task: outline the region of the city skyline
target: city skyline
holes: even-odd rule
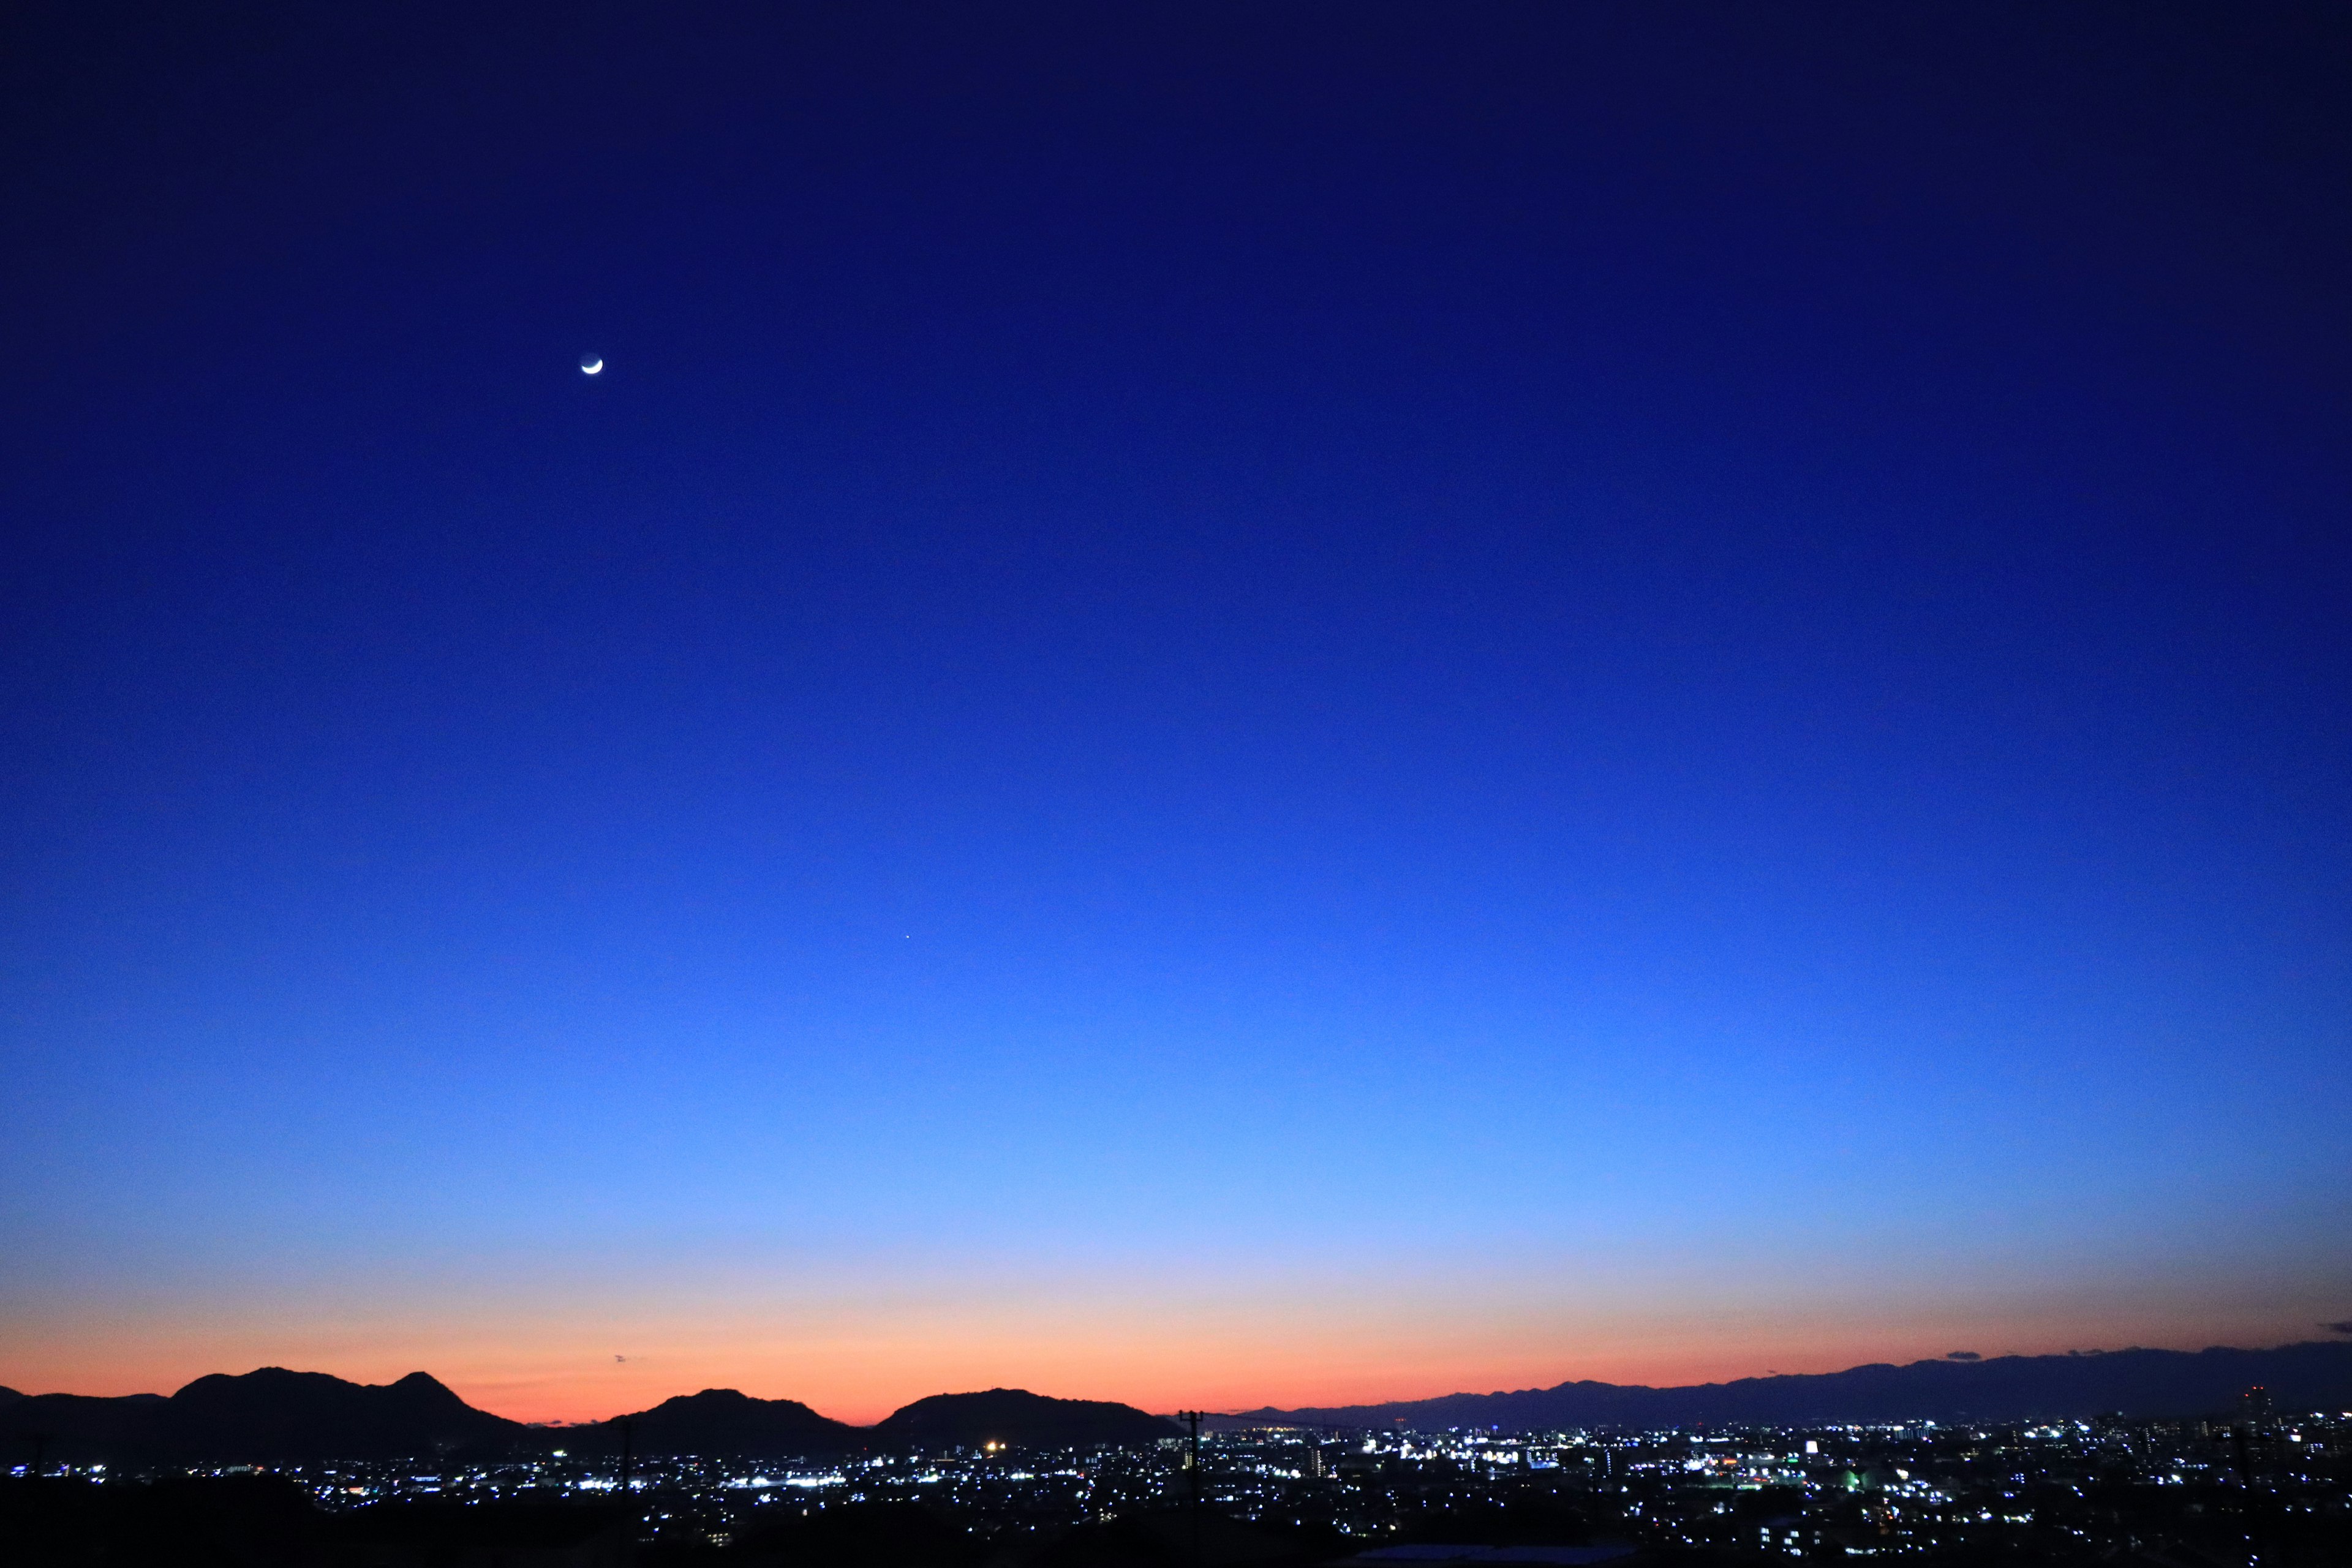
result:
[[[2219,1560],[2332,1563],[2341,1557],[2344,1415],[2309,1413],[2263,1426],[2258,1469],[2242,1427],[2206,1419],[2103,1418],[2012,1423],[1745,1424],[1727,1430],[1356,1431],[1344,1434],[1263,1426],[1125,1442],[958,1441],[817,1456],[672,1447],[633,1462],[606,1432],[585,1452],[576,1430],[527,1433],[522,1443],[475,1442],[432,1457],[348,1453],[256,1466],[197,1465],[167,1489],[97,1468],[16,1489],[34,1539],[60,1547],[58,1514],[75,1523],[73,1547],[153,1533],[155,1503],[175,1514],[174,1546],[218,1539],[272,1507],[282,1548],[300,1542],[468,1544],[603,1535],[677,1555],[760,1557],[856,1542],[888,1560],[953,1564],[987,1552],[1002,1560],[1052,1562],[1073,1535],[1090,1554],[1151,1564],[1182,1560],[1188,1538],[1249,1546],[1257,1562],[1521,1561],[1560,1564],[1671,1560],[1697,1546],[1748,1562],[1979,1552],[2090,1562],[2175,1544]]]

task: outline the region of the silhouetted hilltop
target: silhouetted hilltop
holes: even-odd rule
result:
[[[595,1424],[553,1429],[529,1427],[473,1407],[428,1374],[417,1372],[387,1385],[361,1384],[323,1373],[265,1368],[246,1374],[202,1376],[171,1396],[22,1395],[0,1402],[0,1436],[18,1464],[38,1454],[49,1461],[134,1468],[206,1463],[294,1463],[335,1459],[467,1458],[562,1447],[577,1456],[617,1455],[625,1419],[633,1452],[773,1458],[831,1455],[873,1447],[942,1447],[999,1442],[1020,1447],[1076,1447],[1147,1441],[1176,1433],[1173,1425],[1124,1404],[1048,1398],[1015,1389],[938,1396],[910,1405],[872,1428],[830,1420],[798,1401],[758,1399],[724,1388],[674,1397],[646,1411]]]
[[[2153,1351],[1874,1364],[1832,1373],[1664,1388],[1580,1382],[1542,1389],[1357,1406],[1254,1411],[1240,1419],[1349,1426],[1491,1426],[1521,1429],[2051,1419],[2107,1414],[2170,1417],[2229,1413],[2244,1387],[2263,1384],[2279,1412],[2352,1408],[2352,1343],[2325,1342],[2258,1350]],[[431,1376],[417,1372],[387,1385],[360,1384],[322,1373],[264,1368],[246,1374],[200,1377],[168,1398],[148,1394],[110,1398],[0,1391],[0,1436],[14,1464],[32,1458],[129,1467],[488,1456],[562,1447],[585,1455],[618,1452],[622,1419],[556,1430],[534,1429],[472,1407]],[[782,1458],[850,1451],[973,1447],[1057,1447],[1139,1444],[1179,1434],[1173,1423],[1124,1404],[1052,1398],[1020,1390],[997,1389],[919,1399],[871,1427],[847,1426],[792,1400],[759,1400],[728,1389],[679,1396],[629,1417],[634,1451]]]
[[[569,1453],[616,1453],[622,1445],[622,1421],[631,1423],[630,1447],[640,1455],[682,1454],[718,1457],[778,1458],[835,1454],[866,1447],[867,1431],[821,1415],[804,1404],[791,1400],[761,1400],[730,1389],[712,1389],[671,1398],[648,1410],[587,1426],[564,1428],[561,1438]]]
[[[323,1373],[266,1368],[237,1377],[217,1374],[198,1379],[172,1396],[169,1406],[179,1440],[206,1452],[243,1452],[260,1462],[326,1453],[353,1458],[404,1456],[513,1442],[528,1432],[520,1425],[474,1408],[429,1374],[416,1371],[388,1385],[358,1384]]]
[[[1119,1403],[1051,1398],[1022,1390],[996,1389],[984,1392],[934,1395],[902,1407],[866,1433],[874,1447],[895,1449],[977,1447],[992,1441],[1020,1447],[1052,1447],[1144,1443],[1178,1434],[1179,1429],[1166,1419]]]
[[[2265,1350],[2214,1348],[2194,1352],[2140,1349],[2073,1354],[1868,1364],[1832,1373],[1771,1376],[1675,1388],[1574,1381],[1549,1388],[1363,1405],[1247,1412],[1244,1419],[1363,1426],[1494,1426],[1520,1430],[1585,1427],[1662,1428],[1706,1424],[1782,1426],[1915,1420],[1990,1421],[2077,1418],[2112,1412],[2142,1416],[2189,1416],[2226,1413],[2247,1385],[2264,1384],[2279,1411],[2352,1408],[2352,1343],[2308,1342]]]
[[[197,1379],[167,1399],[146,1394],[107,1399],[57,1394],[25,1397],[6,1404],[5,1431],[18,1447],[40,1448],[48,1459],[126,1465],[214,1462],[277,1463],[324,1458],[398,1458],[449,1453],[459,1449],[515,1447],[533,1436],[528,1427],[467,1405],[448,1388],[420,1371],[385,1386],[356,1384],[323,1373],[265,1368],[239,1376],[212,1374]]]

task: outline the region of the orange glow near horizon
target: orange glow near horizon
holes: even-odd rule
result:
[[[2192,1349],[2213,1343],[2271,1344],[2309,1336],[2308,1310],[2209,1310],[2197,1317],[2091,1310],[2076,1307],[2022,1313],[1911,1312],[1901,1321],[1790,1310],[1738,1320],[1626,1312],[1591,1313],[1574,1325],[1369,1311],[1328,1322],[1284,1312],[1270,1328],[1162,1310],[1123,1315],[1037,1310],[1028,1316],[951,1312],[798,1322],[790,1334],[764,1331],[755,1314],[715,1314],[696,1323],[647,1316],[634,1322],[292,1326],[286,1322],[186,1326],[16,1324],[0,1353],[0,1383],[27,1393],[168,1393],[204,1373],[280,1364],[378,1384],[425,1370],[474,1405],[516,1420],[545,1422],[598,1420],[713,1386],[803,1402],[834,1418],[864,1426],[925,1394],[1011,1385],[1056,1396],[1117,1400],[1153,1411],[1339,1405],[1546,1386],[1580,1379],[1664,1385],[1927,1359],[1965,1348],[1989,1356],[2137,1344]]]

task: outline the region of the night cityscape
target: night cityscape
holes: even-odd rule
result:
[[[1887,1562],[1976,1568],[2352,1568],[2352,4],[2312,0],[9,0],[0,28],[0,1568],[1540,1568]]]
[[[2329,1564],[2352,1550],[2352,1412],[2280,1416],[2254,1389],[2236,1412],[2207,1420],[2091,1420],[1986,1427],[1935,1424],[1649,1432],[1344,1431],[1242,1426],[1237,1418],[1142,1446],[1028,1448],[992,1442],[930,1452],[804,1460],[576,1458],[559,1446],[530,1458],[194,1468],[161,1480],[60,1465],[47,1475],[45,1513],[27,1503],[28,1466],[15,1470],[7,1518],[33,1543],[35,1523],[85,1531],[84,1546],[108,1540],[104,1495],[176,1485],[270,1486],[316,1508],[304,1561],[331,1562],[362,1545],[382,1563],[473,1561],[523,1521],[554,1562],[1250,1563],[1838,1562],[1863,1555],[1930,1563]]]

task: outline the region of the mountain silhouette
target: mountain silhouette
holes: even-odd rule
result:
[[[893,1450],[980,1447],[993,1441],[1016,1447],[1055,1447],[1139,1444],[1178,1435],[1179,1428],[1166,1419],[1118,1403],[1051,1398],[1022,1390],[998,1388],[983,1392],[933,1395],[904,1406],[869,1430],[868,1438],[874,1447]]]
[[[2245,1387],[2263,1384],[2280,1412],[2352,1408],[2352,1343],[2307,1342],[2264,1350],[2212,1348],[2199,1352],[2147,1350],[1868,1364],[1824,1374],[1780,1375],[1670,1388],[1576,1381],[1547,1388],[1371,1405],[1245,1412],[1240,1421],[1436,1429],[1473,1426],[1529,1430],[1604,1427],[1660,1428],[1705,1425],[1791,1426],[1919,1420],[1986,1422],[2080,1418],[2110,1413],[2155,1417],[2228,1414]]]
[[[386,1386],[352,1384],[328,1374],[265,1368],[240,1377],[216,1374],[197,1379],[173,1395],[168,1406],[178,1440],[203,1452],[245,1452],[258,1463],[329,1452],[338,1446],[351,1458],[399,1457],[517,1440],[528,1431],[519,1424],[474,1408],[428,1373],[415,1372]]]
[[[1179,1435],[1173,1423],[1121,1403],[1051,1398],[1014,1388],[937,1395],[913,1402],[870,1428],[835,1422],[794,1400],[762,1400],[721,1388],[675,1397],[646,1411],[583,1427],[532,1428],[473,1407],[421,1371],[383,1386],[274,1367],[198,1378],[174,1394],[99,1397],[0,1390],[0,1449],[8,1466],[32,1459],[127,1468],[421,1458],[452,1462],[553,1449],[600,1456],[619,1451],[625,1420],[634,1453],[773,1458],[964,1447],[1061,1447],[1140,1444]],[[1365,1405],[1256,1411],[1225,1420],[1362,1426],[1497,1426],[1514,1430],[1729,1425],[1790,1426],[1918,1420],[1996,1422],[2084,1417],[2111,1412],[2145,1417],[2231,1414],[2242,1389],[2261,1384],[2280,1413],[2352,1408],[2352,1344],[2335,1341],[2258,1350],[2144,1351],[1860,1365],[1842,1372],[1664,1388],[1578,1381],[1547,1388]]]
[[[213,1374],[198,1378],[168,1398],[145,1394],[107,1399],[65,1394],[29,1395],[5,1403],[0,1428],[20,1447],[37,1447],[47,1458],[70,1462],[163,1465],[210,1462],[284,1464],[322,1458],[403,1458],[519,1447],[533,1436],[530,1428],[472,1407],[426,1373],[415,1373],[387,1385],[361,1384],[326,1374],[270,1367],[237,1376]]]
[[[648,1410],[590,1426],[563,1428],[561,1444],[572,1454],[617,1454],[624,1441],[623,1422],[628,1423],[627,1441],[633,1453],[647,1456],[682,1454],[713,1457],[777,1458],[832,1455],[866,1447],[866,1430],[833,1420],[795,1400],[761,1400],[730,1389],[708,1389],[695,1394],[675,1396]]]
[[[100,1463],[135,1468],[207,1463],[286,1464],[340,1459],[471,1458],[561,1448],[583,1456],[617,1456],[625,1439],[634,1454],[775,1458],[823,1457],[876,1447],[935,1448],[1000,1442],[1015,1447],[1141,1443],[1176,1433],[1171,1424],[1129,1405],[1051,1398],[1018,1390],[935,1396],[905,1407],[875,1427],[859,1427],[828,1419],[798,1401],[757,1399],[726,1388],[674,1397],[648,1410],[578,1427],[533,1428],[472,1407],[445,1385],[420,1371],[384,1386],[356,1384],[324,1373],[264,1368],[242,1375],[207,1374],[169,1396],[22,1395],[0,1401],[0,1434],[16,1464],[38,1454],[49,1462]]]

